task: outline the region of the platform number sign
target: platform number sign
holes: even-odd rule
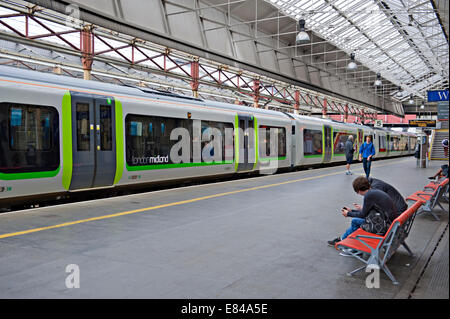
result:
[[[379,128],[383,127],[383,121],[381,120],[375,120],[374,125],[374,127],[379,127]]]

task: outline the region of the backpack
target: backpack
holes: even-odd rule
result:
[[[384,236],[388,230],[390,226],[390,221],[388,216],[382,209],[375,205],[374,205],[366,217],[364,223],[360,226],[363,230],[377,235]]]

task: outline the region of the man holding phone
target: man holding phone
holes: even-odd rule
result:
[[[370,210],[377,206],[385,212],[389,217],[390,221],[394,220],[400,213],[393,200],[389,195],[380,189],[372,188],[371,184],[367,178],[360,176],[355,179],[352,184],[355,192],[364,197],[363,207],[355,203],[353,203],[354,209],[351,209],[345,206],[341,208],[341,214],[345,217],[352,217],[351,225],[342,236],[327,242],[329,246],[335,246],[336,243],[344,239],[359,228],[365,221],[366,216],[369,214]]]

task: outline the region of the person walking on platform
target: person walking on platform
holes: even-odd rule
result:
[[[359,158],[360,162],[362,159],[363,163],[363,167],[367,178],[369,178],[370,174],[372,158],[375,154],[375,148],[372,142],[372,136],[367,134],[366,139],[366,140],[360,148],[359,154]]]
[[[346,165],[347,170],[346,175],[353,175],[353,174],[350,170],[350,165],[352,164],[353,160],[354,152],[355,150],[353,144],[353,137],[354,136],[350,135],[347,140],[345,144],[345,152],[347,164]]]
[[[400,193],[392,186],[380,180],[372,179],[371,178],[372,186],[368,178],[361,176],[353,180],[353,188],[356,193],[364,197],[363,206],[358,205],[354,203],[355,210],[347,207],[342,207],[341,212],[344,217],[352,217],[351,226],[347,229],[343,235],[327,242],[329,245],[334,247],[336,243],[346,238],[364,224],[369,213],[376,207],[384,211],[389,219],[389,223],[399,216],[403,211],[407,209],[407,205]],[[347,256],[344,252],[340,254]],[[388,195],[384,190],[389,191]]]

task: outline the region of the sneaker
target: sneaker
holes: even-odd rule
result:
[[[429,177],[428,178],[428,179],[433,180],[435,180],[435,177],[433,176]]]
[[[336,238],[327,242],[329,246],[330,246],[334,247],[336,243],[341,241],[341,238],[339,237]]]
[[[349,175],[353,175],[354,174],[350,171],[349,170]]]

